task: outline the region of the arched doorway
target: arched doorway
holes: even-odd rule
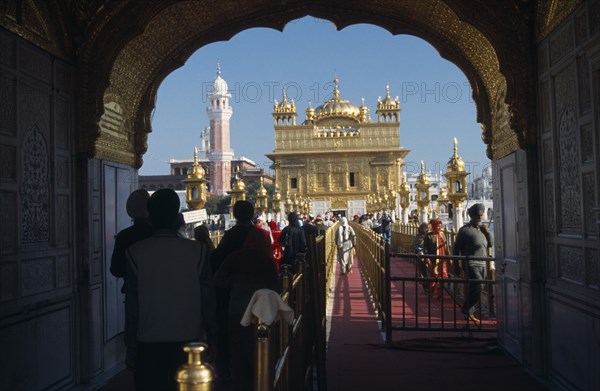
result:
[[[116,183],[125,183],[142,161],[157,88],[166,75],[181,65],[194,50],[208,43],[223,40],[247,28],[260,26],[281,29],[290,21],[306,15],[332,20],[339,28],[355,23],[373,23],[395,34],[413,34],[428,41],[467,75],[472,87],[488,155],[495,161],[494,198],[501,201],[493,210],[496,227],[503,303],[503,344],[533,370],[574,388],[597,388],[598,380],[591,379],[600,357],[591,341],[597,339],[598,229],[592,216],[598,203],[598,100],[599,61],[598,56],[598,0],[536,2],[515,0],[502,2],[446,0],[360,2],[243,0],[237,3],[172,0],[145,2],[135,0],[74,2],[23,1],[3,3],[0,37],[1,97],[0,124],[2,161],[14,162],[1,172],[2,205],[15,205],[1,210],[3,219],[20,226],[19,192],[23,191],[22,166],[35,161],[18,159],[22,146],[16,127],[45,123],[45,127],[29,126],[37,145],[50,151],[52,158],[42,162],[70,168],[66,176],[47,175],[46,199],[51,200],[48,227],[65,235],[41,234],[33,239],[45,241],[42,255],[12,230],[0,230],[2,291],[0,295],[2,338],[8,335],[17,358],[30,355],[15,336],[41,324],[41,318],[66,326],[63,340],[74,342],[54,364],[62,368],[59,381],[53,376],[22,376],[39,382],[39,389],[88,379],[107,370],[109,361],[119,361],[118,352],[110,351],[103,311],[102,244],[106,244],[103,192],[106,171]],[[55,348],[46,345],[24,360],[33,368]],[[27,116],[32,106],[38,109],[41,101],[48,110],[34,110],[37,114],[56,109],[60,115]],[[56,141],[43,143],[44,133],[67,129]],[[55,299],[67,297],[57,314]],[[118,202],[108,212],[123,208]]]
[[[329,19],[339,28],[356,23],[370,23],[384,28],[395,34],[411,34],[423,38],[437,49],[441,55],[459,67],[470,81],[477,110],[477,120],[483,125],[482,140],[487,146],[487,154],[491,159],[499,160],[525,146],[534,139],[531,122],[532,109],[529,105],[534,93],[528,86],[532,73],[525,39],[496,19],[503,12],[480,8],[481,13],[489,18],[484,26],[474,12],[455,2],[432,1],[414,3],[406,2],[391,2],[385,9],[357,3],[354,8],[332,4],[293,3],[282,9],[248,2],[249,8],[225,6],[208,11],[203,4],[196,2],[178,2],[155,4],[142,10],[135,3],[127,3],[119,12],[143,21],[143,31],[121,31],[118,40],[112,29],[104,28],[82,48],[82,61],[84,85],[91,85],[92,80],[99,81],[97,88],[81,91],[86,112],[92,114],[81,118],[80,128],[91,130],[82,136],[88,154],[97,158],[111,160],[139,168],[147,145],[147,135],[151,130],[150,119],[160,82],[174,69],[182,65],[193,52],[207,43],[228,38],[249,27],[270,27],[280,30],[291,20],[308,15]],[[513,314],[514,308],[503,306],[511,323],[508,349],[517,357],[521,357],[521,320]],[[105,129],[105,124],[116,118],[120,121],[120,130],[128,138],[115,139],[114,129]],[[498,189],[516,187],[517,176],[504,175],[508,184],[499,185]],[[520,281],[520,267],[508,268],[510,281]],[[516,199],[507,199],[513,192],[507,192],[502,200],[508,205],[516,205]],[[495,219],[497,228],[501,228],[501,209]],[[526,13],[531,9],[516,7],[517,12]],[[516,220],[516,214],[511,212],[506,218]],[[511,264],[518,264],[518,258],[510,259]],[[121,42],[116,48],[108,42]],[[520,297],[511,297],[511,301],[520,301]],[[512,164],[506,169],[513,170],[517,167]]]

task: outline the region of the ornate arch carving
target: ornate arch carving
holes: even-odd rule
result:
[[[488,146],[488,156],[493,159],[501,157],[534,140],[533,133],[533,86],[529,57],[528,15],[513,3],[514,9],[481,1],[470,2],[468,11],[459,0],[385,0],[374,2],[347,1],[341,6],[335,1],[310,2],[289,0],[284,6],[278,1],[242,0],[242,4],[235,2],[172,1],[143,3],[122,1],[104,11],[90,30],[90,37],[81,49],[80,64],[82,68],[81,94],[83,105],[80,125],[83,133],[81,146],[89,155],[119,161],[137,167],[142,165],[142,156],[146,149],[147,134],[151,131],[150,117],[160,83],[173,70],[181,66],[194,51],[208,43],[228,39],[239,32],[252,27],[269,27],[282,31],[287,22],[308,15],[329,19],[340,29],[356,23],[372,23],[388,30],[393,34],[411,34],[423,38],[435,47],[443,57],[454,63],[464,72],[471,84],[477,108],[477,121],[483,125],[482,139]],[[133,127],[127,142],[112,139],[98,126],[108,95],[119,96],[123,104],[124,121]],[[495,124],[507,117],[509,125],[497,129]]]

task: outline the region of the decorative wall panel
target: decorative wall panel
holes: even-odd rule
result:
[[[72,78],[70,68],[68,65],[59,60],[55,60],[54,65],[54,87],[62,94],[72,90],[73,86]],[[61,97],[65,97],[65,95],[61,95]]]
[[[548,68],[549,64],[548,52],[548,48],[547,44],[544,44],[539,47],[538,53],[538,57],[540,73],[545,73]]]
[[[71,280],[70,257],[67,255],[57,257],[56,262],[56,284],[57,288],[63,288],[67,287],[71,285]]]
[[[55,138],[57,147],[63,149],[68,149],[69,145],[69,138],[70,134],[69,130],[70,118],[69,101],[63,98],[57,98],[55,101]]]
[[[37,85],[34,87],[21,81],[19,88],[20,88],[19,95],[19,132],[23,132],[35,127],[41,132],[46,140],[50,140],[50,91]]]
[[[563,28],[555,35],[550,39],[550,65],[554,64],[573,49],[574,43],[574,38],[573,25],[569,24]]]
[[[553,171],[553,145],[552,140],[553,139],[549,138],[545,140],[544,139],[542,146],[542,153],[544,166],[544,170],[547,174]]]
[[[0,180],[4,181],[15,182],[16,180],[16,147],[11,145],[0,144]]]
[[[0,63],[7,66],[11,68],[15,68],[16,62],[16,41],[9,36],[5,34],[0,34]]]
[[[555,232],[556,228],[555,220],[554,203],[554,186],[553,181],[549,180],[544,183],[544,200],[545,220],[545,224],[546,232]]]
[[[578,13],[575,17],[575,36],[576,46],[586,41],[588,37],[587,30],[587,13],[585,12],[586,8],[582,6],[582,12]]]
[[[18,284],[17,263],[7,263],[5,264],[0,264],[0,302],[3,302],[17,299]]]
[[[19,57],[19,62],[20,70],[25,73],[47,83],[52,80],[52,63],[50,57],[36,49],[24,45],[20,46]]]
[[[27,152],[22,154],[22,163],[23,177],[21,183],[21,239],[24,243],[48,241],[50,221],[49,210],[50,186],[49,182],[48,151],[46,140],[36,125],[25,133],[22,145],[22,150]]]
[[[580,248],[561,246],[559,246],[559,278],[563,280],[582,285],[584,284],[585,278],[583,250]]]
[[[581,160],[582,164],[593,163],[594,161],[594,139],[592,131],[592,124],[587,124],[581,127]]]
[[[56,246],[59,248],[69,247],[70,229],[70,214],[71,206],[69,202],[69,195],[56,195]]]
[[[0,104],[0,132],[10,135],[16,135],[16,79],[10,75],[2,73],[0,69],[0,102],[3,104]]]
[[[590,77],[589,64],[585,54],[583,54],[577,58],[578,92],[579,90],[579,104],[580,114],[584,114],[588,112],[591,108],[591,84]]]
[[[582,176],[583,190],[583,202],[585,226],[585,233],[594,235],[597,234],[598,227],[596,215],[598,214],[593,210],[596,206],[596,187],[595,176],[593,172],[587,173]]]
[[[558,277],[558,267],[556,253],[556,248],[553,244],[549,244],[546,248],[546,252],[545,253],[547,261],[548,276],[549,276],[551,280],[556,280]]]
[[[589,287],[598,290],[600,287],[600,261],[598,257],[598,250],[594,249],[586,249],[586,277],[587,281],[586,282]]]
[[[42,258],[24,261],[21,264],[21,276],[20,276],[22,296],[29,296],[52,290],[55,286],[55,271],[54,258],[48,257],[50,258]]]
[[[18,212],[17,201],[17,195],[13,192],[6,192],[2,191],[0,194],[0,205],[3,205],[0,209],[0,253],[10,253],[17,249],[17,231],[14,227],[18,227],[17,210]]]
[[[54,173],[55,177],[56,187],[59,189],[68,189],[70,184],[69,163],[69,158],[64,156],[58,156],[55,160],[56,164]]]
[[[590,370],[597,371],[597,368],[591,369],[587,359],[581,359],[581,357],[588,357],[588,351],[590,344],[588,337],[588,331],[585,319],[579,315],[580,309],[568,302],[564,302],[561,298],[550,298],[550,308],[548,313],[549,335],[549,352],[548,357],[551,361],[551,371],[555,372],[554,376],[564,379],[569,379],[571,384],[569,389],[588,390],[592,389],[585,386],[587,374]],[[572,359],[576,357],[580,359]]]
[[[593,35],[600,31],[600,23],[597,22],[600,20],[600,0],[593,0],[589,2],[589,11],[588,18],[590,30],[590,35]]]
[[[581,227],[581,213],[580,209],[581,201],[581,190],[579,174],[580,173],[579,160],[580,152],[577,137],[577,127],[575,117],[572,111],[567,110],[563,112],[560,118],[560,123],[558,131],[559,151],[559,176],[561,192],[560,193],[560,216],[561,228],[568,229],[577,229]]]
[[[540,106],[540,110],[542,114],[541,119],[542,132],[548,132],[551,128],[551,115],[550,94],[549,81],[545,79],[540,85],[540,100],[539,98]]]
[[[72,375],[72,371],[70,358],[72,354],[73,344],[73,332],[72,307],[67,303],[53,306],[42,313],[31,313],[32,318],[4,328],[0,329],[0,366],[5,376],[0,376],[0,390],[39,390],[52,388],[57,389],[63,388]],[[22,354],[11,354],[11,352],[22,352]]]

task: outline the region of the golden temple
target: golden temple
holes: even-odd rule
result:
[[[300,125],[296,123],[297,114],[295,102],[287,100],[285,89],[282,102],[275,101],[273,110],[275,139],[275,151],[267,155],[274,163],[276,184],[285,197],[301,198],[310,201],[314,215],[329,210],[346,215],[362,214],[366,212],[368,196],[379,193],[387,194],[391,189],[395,193],[401,182],[403,160],[410,151],[400,145],[400,99],[391,97],[388,84],[383,100],[380,96],[377,103],[376,120],[372,120],[363,98],[360,108],[340,97],[339,82],[336,78],[332,97],[315,109],[310,104],[306,110],[305,119]]]

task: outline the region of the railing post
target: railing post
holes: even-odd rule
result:
[[[391,300],[391,284],[390,255],[390,251],[389,244],[385,240],[384,247],[384,266],[385,274],[384,279],[385,293],[384,298],[386,318],[385,321],[386,322],[385,327],[386,343],[391,345],[392,341],[392,320],[391,307],[392,309]]]
[[[187,363],[181,365],[178,369],[176,375],[176,381],[178,384],[178,391],[213,391],[214,369],[209,365],[201,363],[201,352],[206,349],[206,345],[202,343],[190,343],[185,345],[183,349],[188,355],[188,359]]]
[[[273,379],[271,371],[271,366],[270,351],[269,347],[270,343],[270,330],[268,326],[263,324],[260,320],[257,320],[255,346],[255,354],[256,354],[254,367],[254,391],[270,391],[273,387]]]
[[[301,280],[296,288],[294,293],[295,303],[295,311],[298,316],[303,314],[304,290],[304,285],[306,281],[307,277],[305,273],[306,269],[306,261],[305,254],[301,253],[297,255],[296,264],[296,275],[301,276]]]

